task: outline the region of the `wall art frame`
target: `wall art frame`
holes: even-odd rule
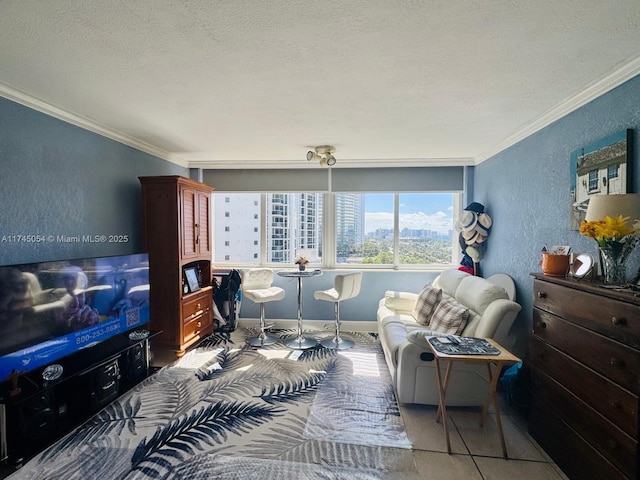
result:
[[[594,195],[606,195],[631,193],[632,185],[632,173],[633,157],[632,153],[633,137],[633,129],[624,129],[574,151],[570,155],[570,230],[579,230],[581,221],[584,220],[589,200]]]

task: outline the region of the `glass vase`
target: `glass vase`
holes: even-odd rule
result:
[[[607,246],[599,248],[603,278],[604,284],[619,285],[627,284],[627,272],[626,266],[629,255],[633,250],[637,242],[637,238],[633,238],[622,242],[618,241],[612,242]]]

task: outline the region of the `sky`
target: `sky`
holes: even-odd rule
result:
[[[453,229],[452,216],[453,195],[449,193],[432,193],[430,194],[400,194],[400,228],[423,229],[431,230],[443,234],[447,234]],[[365,234],[380,228],[393,229],[393,194],[366,194],[365,199]]]

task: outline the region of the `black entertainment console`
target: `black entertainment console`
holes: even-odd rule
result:
[[[151,372],[149,340],[160,332],[152,333],[145,338],[135,337],[136,331],[130,339],[131,332],[125,332],[60,359],[54,367],[47,366],[16,377],[0,384],[0,459],[17,467],[22,463],[70,431],[123,393],[149,376]],[[48,381],[44,378],[60,373],[61,366],[62,372],[58,379]]]

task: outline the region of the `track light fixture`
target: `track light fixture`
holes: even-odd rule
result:
[[[314,151],[308,151],[306,157],[308,161],[314,160],[319,161],[320,165],[324,167],[328,167],[332,166],[336,164],[336,159],[332,154],[337,150],[332,146],[325,145],[321,146],[314,147]]]

